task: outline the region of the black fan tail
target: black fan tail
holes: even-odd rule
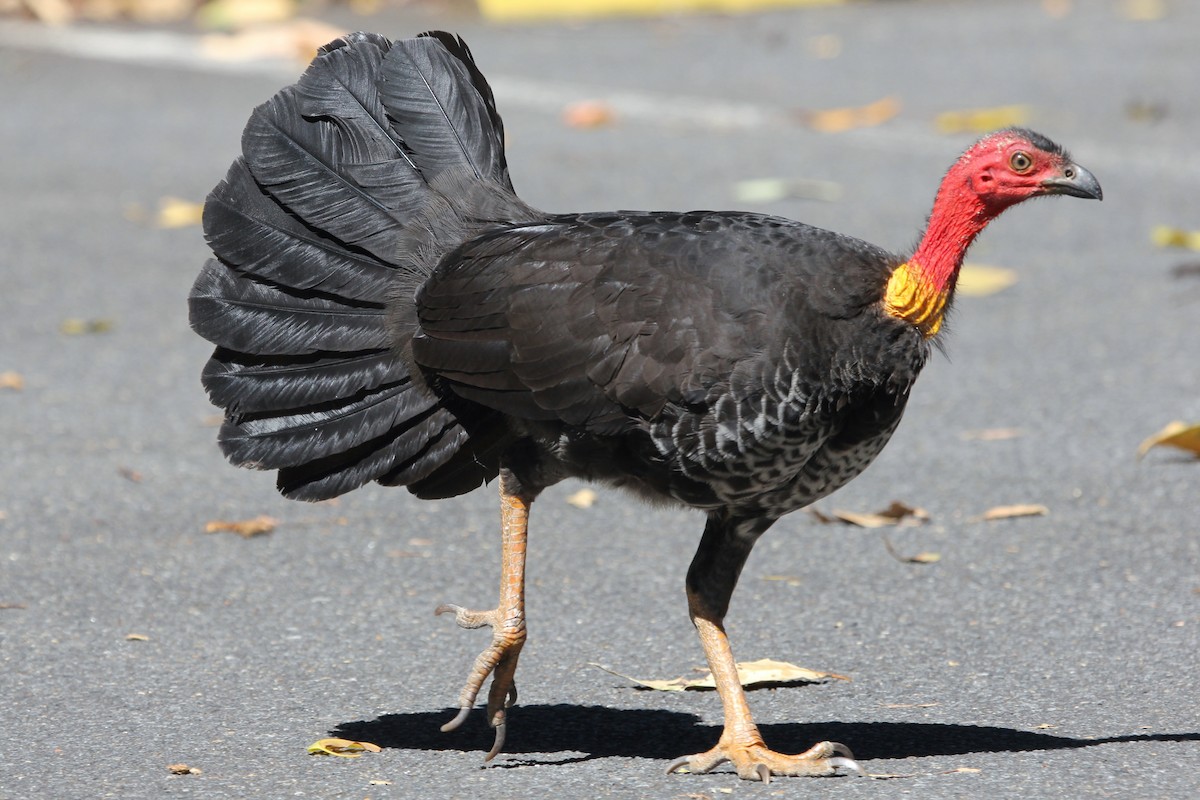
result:
[[[438,486],[437,492],[463,492],[496,474],[486,437],[473,443],[485,425],[479,420],[462,421],[454,409],[419,377],[407,356],[413,332],[415,291],[443,255],[484,229],[538,216],[513,195],[504,155],[503,128],[490,88],[461,39],[436,31],[411,40],[392,42],[373,34],[351,34],[325,46],[301,78],[255,110],[242,137],[242,154],[205,203],[204,229],[215,257],[205,265],[189,297],[191,325],[217,347],[202,377],[212,401],[227,411],[220,445],[234,464],[278,471],[280,491],[305,500],[332,497],[375,479],[391,485]]]

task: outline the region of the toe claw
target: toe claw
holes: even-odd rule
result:
[[[688,767],[690,773],[690,766],[691,756],[686,755],[675,759],[668,764],[666,768],[666,774],[671,774],[684,767]]]
[[[465,720],[471,711],[472,706],[465,706],[460,708],[459,712],[453,719],[441,726],[440,731],[447,732],[457,729]]]
[[[491,761],[495,756],[501,752],[506,738],[506,723],[502,722],[495,726],[495,737],[493,745],[485,757],[484,763]]]
[[[766,764],[760,763],[756,766],[756,772],[760,781],[765,785],[771,783],[771,773],[769,768]]]
[[[854,760],[854,756],[849,747],[839,742],[828,742],[830,753],[845,757],[846,759]]]
[[[861,776],[867,775],[860,765],[853,759],[841,757],[832,757],[828,759],[828,764],[835,769],[842,768]]]
[[[462,607],[452,604],[443,603],[437,606],[434,612],[437,615],[441,615],[445,613],[457,613],[462,610]]]

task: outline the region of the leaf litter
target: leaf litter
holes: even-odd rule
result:
[[[899,501],[894,501],[886,508],[874,513],[865,513],[834,509],[829,515],[812,507],[808,511],[822,523],[840,522],[870,529],[899,525],[912,526],[923,524],[929,520],[929,515],[924,509],[913,507]]]
[[[207,522],[204,529],[206,533],[229,532],[247,538],[270,533],[277,527],[279,521],[275,518],[267,515],[260,515],[251,519],[239,520],[214,520]]]
[[[1200,459],[1200,423],[1189,424],[1181,421],[1173,421],[1157,433],[1144,440],[1138,448],[1137,457],[1139,461],[1153,448],[1162,446],[1171,447],[1188,452]]]
[[[768,659],[761,659],[753,662],[740,662],[736,664],[740,683],[747,688],[758,686],[799,683],[819,683],[835,680],[850,681],[849,677],[835,673],[812,670],[789,663]],[[626,675],[594,662],[588,664],[652,690],[675,692],[690,690],[715,689],[715,682],[708,668],[694,668],[700,676],[691,678],[684,676],[668,680],[654,679],[641,679]]]
[[[348,758],[356,758],[362,756],[365,752],[380,753],[382,748],[376,744],[339,738],[325,738],[310,744],[307,748],[307,752],[311,755],[327,755]]]
[[[992,521],[1031,516],[1043,516],[1049,513],[1049,508],[1041,504],[1012,504],[992,507],[979,516],[970,519],[974,522],[983,521]]]

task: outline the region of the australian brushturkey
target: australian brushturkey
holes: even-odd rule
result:
[[[255,110],[243,134],[243,152],[205,204],[204,227],[213,251],[190,295],[191,325],[218,346],[202,377],[213,402],[227,410],[219,443],[234,464],[278,471],[278,488],[289,497],[319,501],[375,480],[430,499],[459,495],[499,476],[502,517],[502,578],[498,608],[479,612],[444,604],[464,627],[492,626],[492,643],[477,659],[459,698],[460,714],[443,729],[460,725],[490,674],[487,715],[497,734],[489,759],[501,749],[524,632],[524,571],[527,513],[541,490],[567,477],[598,481],[705,511],[708,521],[686,580],[688,606],[725,707],[725,729],[715,748],[671,763],[698,773],[730,760],[743,778],[828,774],[857,767],[846,747],[826,741],[799,755],[777,754],[764,746],[737,679],[723,620],[736,580],[755,540],[779,517],[823,497],[858,475],[888,442],[947,310],[966,248],[992,218],[1023,199],[1052,193],[1100,199],[1100,185],[1058,146],[1039,134],[1015,128],[988,135],[965,152],[942,180],[925,233],[912,256],[897,256],[855,239],[782,218],[737,212],[547,214],[525,205],[511,187],[493,94],[462,39],[438,31],[404,42],[358,33],[326,45],[300,80]]]

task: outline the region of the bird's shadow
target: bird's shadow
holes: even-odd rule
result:
[[[562,704],[522,706],[512,711],[504,752],[511,755],[566,753],[573,755],[551,763],[577,762],[606,757],[632,757],[667,759],[708,749],[715,743],[721,732],[718,726],[702,725],[694,714],[662,710],[636,710]],[[921,723],[873,722],[821,722],[759,725],[769,746],[783,752],[800,752],[821,739],[848,743],[860,760],[956,755],[979,752],[1015,752],[1080,748],[1112,743],[1166,741],[1200,741],[1200,732],[1120,735],[1094,738],[1074,738],[1001,727]],[[457,708],[440,711],[382,715],[377,719],[342,723],[331,732],[334,736],[373,743],[386,748],[443,751],[488,751],[494,734],[485,724],[483,710],[477,710],[459,730],[443,734],[439,727],[455,715]]]

